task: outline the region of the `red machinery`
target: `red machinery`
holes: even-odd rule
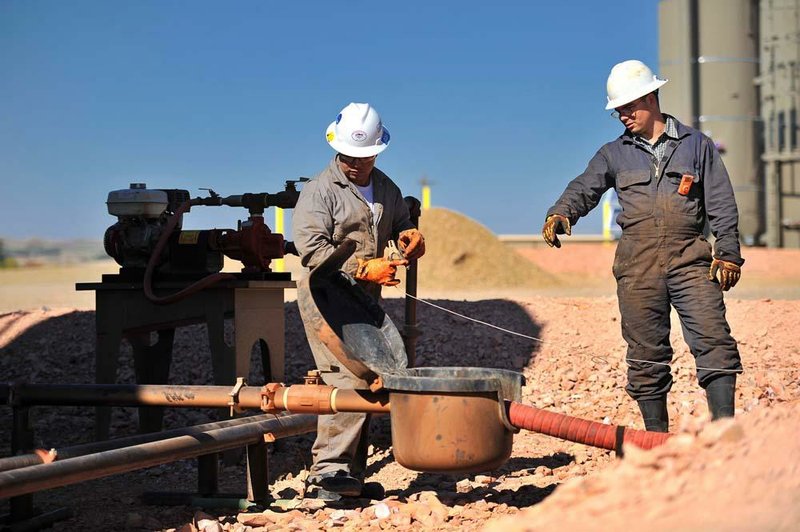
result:
[[[157,303],[169,303],[229,276],[219,273],[223,266],[223,255],[243,263],[242,273],[252,278],[271,272],[270,263],[288,253],[297,253],[293,243],[285,240],[282,234],[272,232],[263,219],[264,210],[269,207],[293,208],[300,196],[295,184],[309,179],[286,180],[285,190],[277,193],[248,193],[223,197],[209,189],[209,197],[189,199],[189,191],[177,189],[147,189],[143,183],[132,183],[129,188],[110,192],[107,202],[109,213],[118,217],[118,221],[106,230],[104,241],[105,250],[120,266],[120,277],[145,280],[145,292],[151,300]],[[249,217],[236,229],[181,230],[183,215],[196,205],[213,206],[223,205],[248,208]],[[195,284],[171,296],[160,298],[154,296],[150,287],[153,276],[163,279],[198,280]]]

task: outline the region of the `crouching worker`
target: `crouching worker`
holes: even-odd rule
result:
[[[341,269],[353,276],[369,295],[379,301],[382,286],[395,286],[400,282],[395,277],[398,268],[423,255],[425,250],[424,238],[411,222],[409,212],[400,190],[394,182],[375,166],[377,156],[389,146],[389,134],[376,110],[366,103],[351,103],[343,109],[326,131],[327,142],[337,152],[328,166],[316,177],[304,185],[293,214],[293,238],[304,266],[312,270],[322,262],[347,238],[357,242],[357,249]],[[338,413],[319,416],[316,440],[312,449],[313,462],[307,483],[306,497],[332,501],[348,497],[383,498],[383,491],[379,484],[363,484],[367,458],[370,415],[363,413]],[[308,338],[317,368],[326,384],[347,389],[368,389],[368,384],[340,364],[332,353],[316,338]],[[392,260],[383,257],[384,250],[391,239],[395,238],[406,259]]]

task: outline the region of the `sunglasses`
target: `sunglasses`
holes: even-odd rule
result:
[[[646,96],[645,97],[641,97],[625,105],[619,107],[614,110],[611,114],[612,117],[616,119],[623,115],[627,116],[631,116],[636,110],[640,102],[642,102]]]
[[[377,154],[369,157],[353,157],[344,155],[340,153],[338,157],[340,161],[348,166],[355,167],[361,165],[365,165],[376,160]]]

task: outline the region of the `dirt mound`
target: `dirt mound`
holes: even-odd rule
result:
[[[425,211],[420,219],[420,229],[426,240],[426,256],[420,261],[419,288],[444,290],[449,289],[538,288],[556,284],[556,279],[503,244],[490,230],[464,215],[444,208],[433,208]]]
[[[651,530],[793,530],[800,520],[800,451],[800,400],[754,411],[748,416],[705,425],[697,434],[684,433],[674,437],[663,446],[648,452],[626,447],[626,458],[594,476],[576,478],[567,482],[545,501],[514,516],[494,522],[486,527],[486,531],[507,532],[538,529],[581,530],[596,527],[606,529],[623,528],[634,522]]]

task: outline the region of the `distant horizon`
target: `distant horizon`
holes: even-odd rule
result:
[[[20,237],[0,234],[0,240],[6,243],[11,242],[17,244],[38,241],[45,243],[86,242],[98,243],[102,245],[103,241],[103,235],[96,237],[73,237],[53,238],[40,236],[36,235]],[[522,232],[496,233],[486,226],[482,224],[497,237],[514,236],[535,236],[540,235],[540,231]],[[589,232],[573,231],[573,235],[593,236],[602,234],[602,227],[599,231],[593,232]],[[270,220],[265,215],[265,222],[269,227],[274,227],[274,220]],[[117,217],[109,216],[109,226],[113,225]],[[195,228],[185,227],[184,230],[192,230],[201,228]],[[291,240],[291,234],[286,234],[287,240]],[[447,209],[447,207],[434,206],[430,208],[443,208]],[[246,214],[245,210],[240,212]],[[475,222],[480,224],[476,219]],[[289,209],[284,212],[289,212]]]

